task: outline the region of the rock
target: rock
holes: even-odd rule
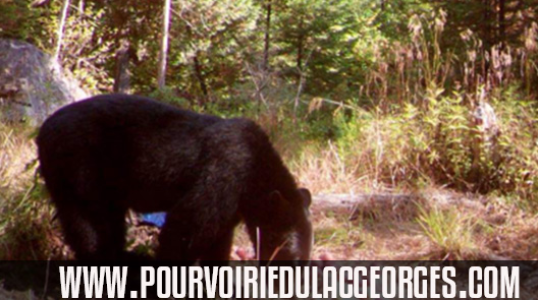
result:
[[[0,120],[10,122],[27,121],[33,124],[38,124],[60,107],[78,100],[88,97],[87,93],[81,89],[70,73],[62,69],[58,63],[52,60],[50,56],[32,45],[22,41],[7,39],[0,39]]]

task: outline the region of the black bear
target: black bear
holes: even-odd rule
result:
[[[234,229],[241,220],[245,223],[260,260],[308,260],[312,243],[312,229],[309,217],[310,194],[307,189],[299,188],[262,129],[252,121],[240,118],[226,119],[182,110],[147,98],[125,95],[101,95],[63,107],[46,120],[39,131],[37,141],[40,169],[63,229],[66,241],[74,251],[78,259],[121,259],[130,257],[125,250],[125,215],[129,208],[141,213],[167,211],[167,218],[160,235],[156,258],[166,260],[227,260],[230,254]]]

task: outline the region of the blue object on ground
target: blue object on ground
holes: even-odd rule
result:
[[[156,213],[151,213],[141,214],[141,221],[144,223],[156,226],[156,227],[161,228],[164,224],[166,220],[167,213],[165,212],[154,212]]]

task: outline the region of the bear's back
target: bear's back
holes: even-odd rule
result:
[[[93,97],[61,108],[45,121],[40,130],[36,140],[40,152],[57,151],[71,151],[77,149],[92,147],[116,149],[133,143],[124,139],[140,141],[171,138],[181,139],[182,133],[196,133],[221,120],[217,117],[199,114],[189,111],[183,110],[143,97],[118,94],[112,94]],[[159,134],[162,138],[154,137]]]
[[[102,127],[108,130],[120,127],[126,127],[131,126],[144,127],[148,126],[155,127],[166,126],[166,124],[173,121],[177,122],[181,121],[191,123],[204,123],[211,124],[221,119],[213,116],[199,114],[167,105],[148,98],[119,94],[112,94],[93,97],[64,107],[57,111],[45,121],[40,130],[40,135],[48,134],[48,131],[57,130],[61,127],[75,128],[77,126],[81,127],[76,130],[82,130],[89,127]]]
[[[136,186],[149,185],[153,182],[165,186],[171,186],[173,181],[183,182],[187,187],[201,150],[201,142],[199,138],[204,129],[221,121],[218,117],[199,114],[169,106],[147,98],[117,94],[98,96],[69,105],[59,110],[46,120],[40,130],[36,140],[41,172],[48,182],[49,189],[61,191],[68,186],[86,195],[91,194],[100,189],[106,189],[105,184],[137,192]]]

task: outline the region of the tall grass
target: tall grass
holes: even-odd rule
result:
[[[477,251],[477,247],[473,239],[473,232],[476,225],[476,221],[473,223],[467,215],[462,215],[453,208],[444,210],[436,206],[428,210],[422,207],[420,209],[420,214],[417,220],[424,233],[440,250],[445,258],[460,260],[465,259],[471,259]]]
[[[45,193],[36,173],[37,164],[34,144],[31,138],[33,130],[22,126],[9,126],[0,122],[0,258],[4,260],[23,259],[46,259],[51,253],[50,245],[53,238],[51,221],[52,217],[52,210],[45,201]]]

